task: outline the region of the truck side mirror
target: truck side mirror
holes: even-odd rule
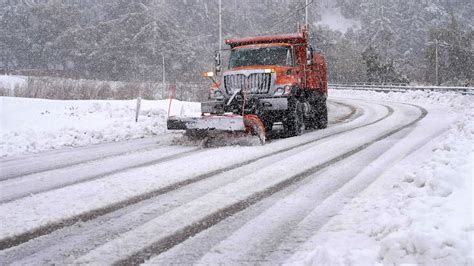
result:
[[[313,49],[310,45],[307,49],[306,55],[307,55],[306,61],[307,59],[307,65],[313,65]]]
[[[221,70],[221,57],[220,52],[216,52],[215,57],[215,63],[216,73],[220,72]]]

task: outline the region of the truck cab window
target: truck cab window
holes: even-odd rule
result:
[[[287,50],[286,66],[291,66],[293,65],[292,60],[292,54],[290,49]]]
[[[240,48],[232,50],[229,62],[229,69],[239,67],[256,65],[271,66],[292,66],[291,49],[285,46],[273,46],[269,47],[249,48]]]

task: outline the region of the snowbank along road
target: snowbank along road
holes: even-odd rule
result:
[[[23,264],[104,263],[108,264],[173,263],[191,264],[200,263],[291,263],[317,260],[314,251],[318,245],[316,240],[324,227],[340,214],[351,201],[390,173],[391,169],[423,151],[425,147],[447,132],[456,119],[453,115],[433,105],[370,99],[352,99],[345,96],[330,98],[330,125],[326,130],[310,131],[299,137],[284,139],[274,139],[264,146],[242,147],[235,146],[204,149],[191,145],[176,145],[177,135],[103,144],[3,159],[0,163],[0,264]],[[371,261],[387,262],[388,257],[374,248],[377,253],[359,254],[355,262],[361,262],[360,258],[367,258]],[[461,252],[460,257],[469,260],[469,256]],[[318,259],[330,260],[327,254]]]

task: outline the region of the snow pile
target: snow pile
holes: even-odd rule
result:
[[[141,110],[138,123],[135,124],[136,100],[121,101],[107,100],[75,101],[64,101],[20,98],[0,97],[0,157],[37,152],[71,146],[80,146],[104,142],[119,141],[154,136],[166,133],[166,120],[169,101],[165,100],[159,101],[142,101]],[[190,103],[173,101],[171,115],[194,115],[199,114],[200,107],[199,103]]]
[[[386,191],[394,195],[385,200],[381,199],[382,204],[374,204],[374,207],[385,207],[383,214],[379,219],[378,227],[373,228],[376,239],[380,240],[380,249],[378,255],[378,260],[384,263],[415,263],[445,265],[466,265],[474,263],[472,244],[474,231],[472,197],[474,191],[472,181],[474,165],[474,150],[472,144],[474,140],[474,129],[472,119],[469,124],[459,124],[459,128],[454,129],[433,149],[430,157],[418,168],[406,174],[394,182],[393,191]],[[395,205],[389,203],[395,200],[399,202]]]
[[[388,169],[379,179],[360,195],[349,202],[341,212],[330,220],[306,245],[312,245],[313,252],[295,255],[289,262],[302,261],[308,264],[321,265],[321,261],[328,265],[370,265],[377,264],[390,265],[411,264],[434,265],[473,265],[474,261],[473,247],[474,233],[473,195],[474,191],[474,116],[471,97],[449,94],[416,92],[408,93],[393,93],[359,92],[355,93],[337,91],[334,95],[376,99],[432,104],[451,106],[451,110],[459,114],[457,121],[448,132],[435,139],[404,159],[392,169]]]
[[[394,184],[393,195],[398,198],[388,197],[399,201],[397,207],[386,209],[383,217],[388,218],[389,226],[381,230],[379,258],[382,263],[414,263],[446,265],[470,265],[474,264],[473,247],[474,226],[473,205],[473,195],[474,191],[472,179],[474,175],[474,123],[472,113],[467,119],[457,124],[447,135],[443,136],[435,147],[431,154],[419,168],[406,174]],[[391,206],[385,201],[386,207]]]
[[[399,102],[418,104],[427,104],[453,108],[456,109],[468,110],[470,108],[474,107],[474,96],[466,96],[458,93],[452,92],[417,91],[399,92],[380,92],[356,90],[336,90],[334,89],[330,91],[330,97],[340,97],[358,99],[375,100],[373,99],[381,100]]]

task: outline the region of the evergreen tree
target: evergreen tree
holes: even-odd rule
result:
[[[18,70],[35,69],[38,73],[63,75],[73,77],[112,80],[147,80],[160,81],[162,77],[162,59],[164,54],[168,81],[201,80],[200,73],[205,70],[212,69],[214,52],[218,46],[218,0],[63,0],[17,1],[0,0],[0,68]],[[472,80],[472,18],[474,2],[468,0],[396,1],[374,0],[338,0],[336,4],[347,18],[360,22],[360,28],[344,35],[326,28],[310,27],[313,45],[327,55],[330,78],[335,81],[358,81],[366,78],[376,80],[374,72],[366,76],[363,52],[374,49],[378,56],[379,67],[384,76],[400,72],[415,81],[433,80],[433,45],[426,45],[439,38],[440,71],[443,82],[464,82]],[[239,37],[292,32],[296,32],[296,23],[304,20],[304,0],[223,0],[223,38]],[[310,24],[316,22],[321,5],[334,4],[328,0],[326,2],[316,1],[310,6]],[[450,14],[454,15],[456,23],[452,22]]]

